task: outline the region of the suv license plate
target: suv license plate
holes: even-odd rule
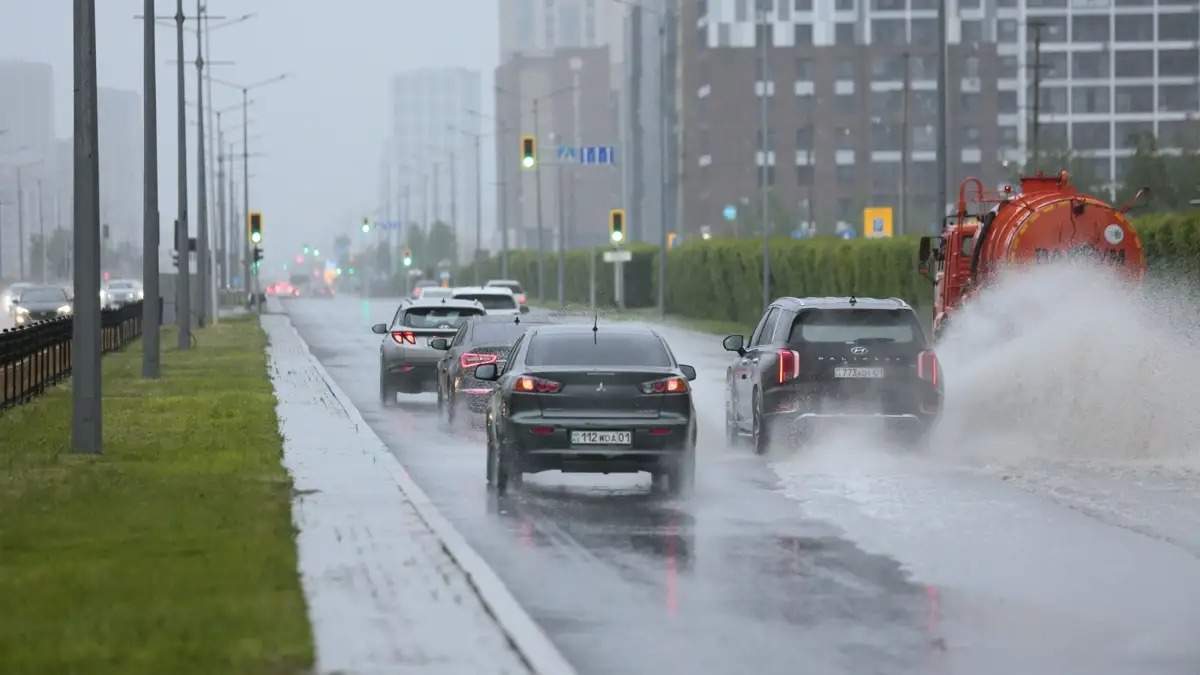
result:
[[[880,367],[835,367],[834,372],[834,378],[863,378],[876,379],[884,377],[884,369]]]
[[[631,445],[632,435],[632,431],[571,431],[571,445]]]

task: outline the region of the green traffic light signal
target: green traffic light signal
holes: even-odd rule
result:
[[[361,225],[360,229],[363,234],[369,234],[371,229],[371,225],[369,221],[365,218],[364,218]]]

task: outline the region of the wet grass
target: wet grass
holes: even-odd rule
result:
[[[280,464],[282,449],[264,352],[266,337],[254,319],[238,319],[197,331],[198,349],[177,352],[173,332],[164,330],[162,379],[154,381],[140,379],[141,343],[104,358],[104,455],[73,455],[69,448],[71,400],[67,383],[28,405],[0,414],[0,671],[18,673],[306,673],[313,662],[313,645],[298,577],[290,504],[291,482]]]

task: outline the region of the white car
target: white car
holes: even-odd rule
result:
[[[141,282],[133,279],[117,279],[109,282],[103,290],[107,297],[102,296],[103,307],[118,308],[144,299],[144,292]]]
[[[510,289],[498,287],[462,287],[454,289],[453,297],[460,300],[475,301],[482,305],[487,315],[510,316],[518,315],[529,311],[528,307],[519,304]]]
[[[514,297],[518,304],[523,306],[527,304],[527,298],[524,290],[518,281],[509,279],[494,279],[486,282],[485,287],[500,287],[507,288],[513,293]]]

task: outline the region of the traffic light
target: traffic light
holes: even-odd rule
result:
[[[610,220],[609,224],[610,234],[610,241],[614,244],[620,244],[624,242],[626,237],[625,230],[625,209],[612,209],[610,212]]]
[[[256,270],[260,265],[260,263],[263,258],[263,249],[256,245],[253,249],[253,256],[252,258],[254,266]]]
[[[256,245],[262,242],[262,225],[263,225],[261,212],[251,211],[249,214],[249,238],[250,242]]]
[[[368,218],[364,217],[361,224],[360,229],[363,234],[369,234],[371,230],[371,226],[370,222]]]
[[[521,164],[526,169],[531,169],[535,167],[537,163],[536,144],[536,138],[532,135],[526,134],[521,137],[521,151],[522,155]]]
[[[308,245],[304,245],[303,250],[303,256],[307,256],[311,253],[311,249]]]
[[[413,262],[413,258],[411,249],[406,247],[402,252],[402,260],[404,267],[411,267]]]

